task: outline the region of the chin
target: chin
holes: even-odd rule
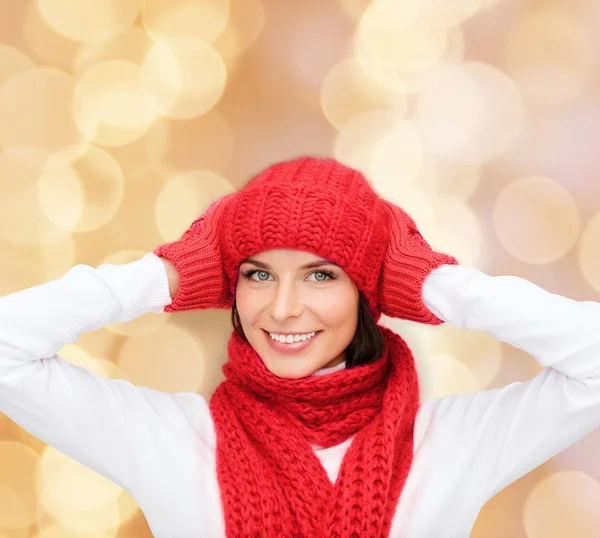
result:
[[[316,371],[319,367],[305,364],[301,364],[301,360],[296,362],[290,361],[286,364],[283,364],[279,361],[274,362],[262,360],[266,368],[274,375],[281,378],[292,379],[297,379],[307,377]]]

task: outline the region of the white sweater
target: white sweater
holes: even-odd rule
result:
[[[118,484],[136,499],[156,538],[223,538],[224,524],[215,464],[215,433],[206,399],[195,393],[170,394],[120,380],[106,379],[68,363],[56,354],[65,344],[76,341],[82,334],[116,322],[129,321],[147,312],[160,313],[170,301],[167,277],[161,260],[150,252],[140,260],[123,265],[75,266],[59,279],[0,298],[0,410],[38,438]],[[600,303],[578,302],[550,293],[519,277],[490,277],[477,270],[459,266],[441,266],[427,278],[423,290],[427,307],[441,318],[462,328],[487,331],[498,339],[527,351],[547,368],[527,382],[515,382],[503,388],[423,401],[417,415],[413,464],[392,523],[392,538],[467,538],[482,506],[495,494],[600,425]],[[315,451],[333,482],[351,438],[338,446]]]

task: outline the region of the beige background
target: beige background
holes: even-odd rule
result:
[[[75,264],[127,263],[177,236],[216,198],[241,187],[252,175],[273,162],[306,154],[333,156],[363,171],[380,194],[408,210],[432,245],[492,275],[513,274],[576,300],[598,300],[600,289],[600,183],[596,178],[600,165],[600,5],[597,1],[439,0],[331,0],[292,2],[269,0],[0,0],[0,296],[59,277]],[[40,442],[1,415],[0,420],[0,538],[122,538],[151,536],[135,500],[116,486]],[[106,375],[169,391],[197,391],[208,397],[219,382],[230,328],[229,311],[149,315],[88,334],[60,352],[68,360]],[[595,537],[600,535],[600,432],[594,433],[497,495],[483,508],[472,535],[478,538],[522,538]],[[541,369],[531,357],[484,334],[384,320],[408,339],[419,362],[424,398],[501,386],[536,375]]]

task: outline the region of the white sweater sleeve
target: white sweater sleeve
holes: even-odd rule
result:
[[[102,265],[96,269],[86,265],[76,265],[61,278],[5,296],[0,299],[0,411],[38,438],[128,490],[137,471],[136,464],[143,459],[144,452],[166,428],[176,428],[186,421],[184,398],[145,387],[138,387],[125,380],[105,379],[86,369],[70,364],[56,354],[65,344],[76,341],[83,333],[95,330],[111,323],[129,321],[148,312],[160,313],[170,301],[166,271],[160,259],[151,252],[140,260],[121,265]]]
[[[526,351],[546,368],[536,376],[524,382],[516,382],[500,389],[439,398],[425,402],[431,415],[430,427],[445,434],[447,446],[458,445],[475,469],[487,499],[583,437],[600,425],[600,304],[592,301],[579,302],[548,292],[524,279],[511,276],[491,277],[475,269],[458,266],[441,266],[426,279],[423,289],[425,304],[441,319],[465,329],[485,331],[501,341]]]

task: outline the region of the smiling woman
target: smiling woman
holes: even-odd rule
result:
[[[275,249],[262,252],[242,262],[231,319],[235,331],[253,346],[268,369],[278,377],[293,378],[305,377],[344,363],[347,368],[369,363],[381,357],[384,349],[384,341],[376,324],[369,312],[364,296],[346,272],[336,263],[304,251],[288,249]]]

